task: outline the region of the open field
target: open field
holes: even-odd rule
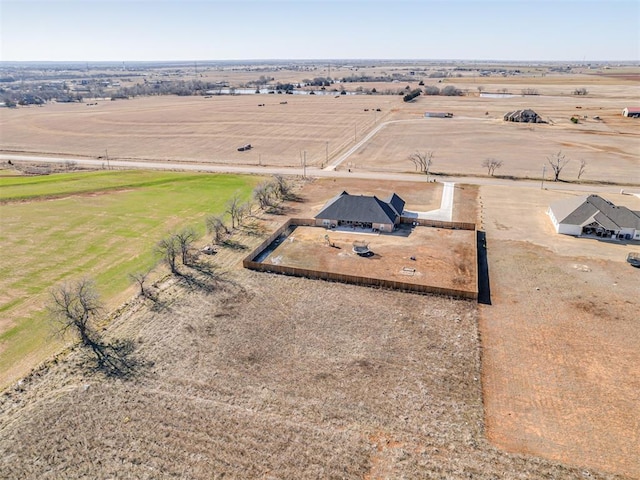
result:
[[[137,301],[110,327],[111,336],[135,338],[139,356],[151,364],[133,381],[105,381],[100,376],[78,372],[84,357],[78,352],[28,378],[19,388],[9,390],[0,400],[0,474],[29,479],[91,476],[100,471],[104,476],[148,478],[337,478],[352,479],[421,478],[541,478],[574,479],[586,471],[527,456],[502,453],[483,439],[483,411],[480,384],[480,354],[475,303],[267,274],[236,269],[242,253],[213,257],[217,277],[205,279],[195,287],[182,284],[166,285],[160,294],[160,307]],[[614,476],[586,470],[590,478],[611,480]],[[260,239],[238,235],[237,242],[250,246]]]
[[[271,252],[261,262],[305,269],[325,271],[337,274],[358,276],[472,292],[476,292],[476,280],[475,231],[453,230],[402,225],[392,234],[370,234],[345,231],[341,229],[330,231],[324,228],[299,226]],[[371,257],[361,257],[352,251],[353,242],[366,242],[373,253]],[[325,239],[325,234],[330,238],[331,247]]]
[[[640,242],[625,244],[556,235],[546,212],[549,203],[576,194],[568,192],[503,187],[498,188],[480,187],[483,224],[486,232],[493,305],[480,307],[480,333],[483,345],[483,386],[488,440],[509,451],[533,454],[575,465],[585,465],[635,478],[640,477],[640,418],[638,414],[640,406],[640,330],[638,326],[638,290],[640,271],[625,262],[628,251],[640,251]],[[605,195],[609,201],[640,211],[640,199],[626,195]]]
[[[98,157],[126,159],[174,160],[210,163],[230,163],[236,165],[265,165],[302,166],[302,152],[307,151],[307,165],[322,165],[326,158],[349,146],[376,122],[380,122],[389,117],[391,108],[403,100],[394,96],[309,96],[287,95],[243,95],[239,96],[189,97],[155,97],[116,101],[99,101],[97,106],[88,107],[83,104],[53,104],[40,108],[0,109],[1,149],[6,150]],[[249,143],[254,147],[250,151],[238,152],[237,147]]]
[[[153,246],[170,231],[189,226],[196,228],[201,235],[204,231],[204,217],[210,213],[223,213],[227,199],[237,192],[246,198],[260,178],[231,176],[136,172],[104,172],[63,174],[38,177],[12,177],[0,178],[2,188],[0,246],[4,253],[0,271],[0,385],[5,386],[60,348],[60,341],[53,337],[44,312],[48,289],[59,282],[85,276],[94,278],[110,309],[114,308],[134,292],[127,274],[145,270],[155,263]]]
[[[434,150],[433,172],[462,175],[487,175],[481,164],[489,156],[505,162],[498,175],[539,178],[550,155],[562,150],[571,161],[562,174],[565,179],[575,181],[581,159],[589,164],[581,180],[595,182],[640,183],[640,167],[638,120],[621,117],[622,108],[635,104],[640,92],[640,82],[593,75],[552,75],[537,76],[480,78],[465,76],[459,78],[425,79],[425,85],[454,86],[466,91],[468,95],[458,97],[422,96],[407,105],[399,95],[248,95],[201,97],[150,97],[116,101],[96,100],[97,105],[73,104],[49,104],[40,108],[0,109],[0,150],[5,151],[63,156],[78,156],[107,159],[161,160],[233,165],[301,167],[305,151],[307,166],[322,167],[354,145],[377,126],[386,125],[339,168],[410,173],[414,167],[406,158],[417,150]],[[550,124],[505,124],[502,119],[506,112],[525,108],[533,109]],[[417,78],[411,82],[372,84],[344,84],[351,90],[363,85],[383,91],[384,87],[398,89],[419,87]],[[478,87],[486,92],[508,91],[514,95],[507,98],[480,98]],[[424,111],[445,111],[454,113],[453,119],[423,118]],[[588,96],[576,96],[571,93],[578,87],[587,88]],[[540,95],[520,96],[525,89],[536,90]],[[254,148],[238,153],[237,147],[248,143]],[[571,116],[579,116],[580,123],[572,124]]]
[[[64,156],[118,158],[237,165],[301,166],[301,151],[307,151],[307,164],[318,168],[352,146],[377,125],[390,122],[339,167],[371,172],[379,179],[328,178],[309,181],[280,214],[252,218],[234,234],[231,246],[206,259],[212,269],[181,267],[184,276],[156,278],[157,301],[135,297],[126,275],[152,265],[151,247],[169,230],[188,225],[203,229],[202,217],[217,210],[237,190],[247,193],[259,178],[128,172],[62,178],[82,178],[81,186],[50,179],[0,176],[0,246],[5,253],[0,269],[0,373],[0,438],[0,478],[108,478],[333,478],[640,479],[640,333],[637,320],[640,271],[625,263],[626,254],[640,245],[557,236],[545,212],[550,202],[577,194],[569,183],[552,183],[544,190],[530,182],[512,182],[513,186],[455,185],[453,221],[476,222],[486,234],[491,292],[491,305],[253,272],[241,268],[241,259],[287,217],[312,217],[329,198],[342,191],[385,196],[395,190],[416,211],[439,209],[442,187],[440,183],[396,182],[389,173],[414,170],[406,156],[417,150],[434,150],[433,174],[487,175],[479,164],[489,156],[505,161],[497,175],[539,178],[547,157],[561,149],[571,160],[561,177],[575,182],[580,159],[588,161],[584,181],[640,184],[639,120],[621,118],[622,107],[636,105],[640,92],[637,68],[559,75],[532,66],[521,76],[424,79],[428,85],[454,85],[467,91],[464,97],[420,97],[410,105],[394,96],[337,96],[259,95],[224,97],[158,97],[0,110],[0,149]],[[41,310],[47,285],[83,274],[94,275],[113,315],[103,331],[107,337],[132,339],[142,363],[137,378],[110,380],[87,369],[87,357],[76,348],[65,351],[16,384],[14,380],[60,348],[51,339]],[[552,124],[504,124],[503,113],[531,107]],[[265,72],[210,69],[202,73],[212,80],[224,74],[230,82],[251,80]],[[538,89],[539,96],[480,99],[478,87],[490,92]],[[327,74],[321,68],[304,72],[284,69],[274,74],[279,82]],[[417,81],[347,84],[348,89],[416,87]],[[629,195],[606,194],[607,200],[640,211],[640,199]],[[364,67],[361,72],[409,72],[411,65]],[[422,118],[424,111],[451,111],[453,119]],[[304,249],[296,254],[301,262],[317,261]],[[571,95],[580,86],[590,90],[587,96]],[[235,149],[246,142],[255,146],[246,153]],[[322,239],[312,234],[309,239],[317,248]],[[582,118],[576,126],[569,121],[572,114]],[[349,250],[350,235],[341,250]]]

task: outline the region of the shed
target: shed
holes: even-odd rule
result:
[[[627,107],[623,109],[622,115],[625,117],[633,117],[637,118],[640,117],[640,107]]]

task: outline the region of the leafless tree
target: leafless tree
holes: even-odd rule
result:
[[[258,203],[263,210],[274,206],[274,199],[275,195],[272,183],[270,182],[263,182],[257,186],[254,190],[253,194]]]
[[[81,346],[90,350],[96,359],[99,368],[109,374],[120,376],[129,373],[134,364],[129,361],[128,356],[131,352],[131,342],[106,343],[94,325],[95,319],[103,313],[103,307],[93,281],[89,279],[82,279],[75,282],[61,285],[51,290],[51,300],[48,306],[49,314],[53,321],[61,326],[60,334],[72,333],[79,339]]]
[[[580,164],[577,176],[578,180],[579,180],[584,173],[585,173],[587,164],[587,161],[583,159],[581,159],[580,162]]]
[[[483,86],[477,86],[477,89],[480,95],[485,89],[485,87]]]
[[[156,251],[167,265],[170,269],[172,273],[177,273],[176,262],[180,251],[180,247],[176,235],[173,234],[160,240],[156,246]]]
[[[151,273],[152,269],[148,269],[140,272],[130,273],[129,278],[139,286],[140,291],[140,295],[144,297],[149,297],[149,292],[145,288],[145,283]]]
[[[547,158],[548,161],[554,173],[554,181],[557,182],[562,171],[569,161],[569,159],[560,151],[555,154]]]
[[[503,161],[498,160],[493,158],[487,158],[481,163],[482,167],[487,168],[489,176],[494,176],[495,170],[500,168],[503,164]]]
[[[424,173],[428,176],[429,172],[429,169],[432,164],[432,160],[434,153],[433,151],[429,151],[425,152],[416,151],[415,153],[411,154],[408,158],[414,165],[417,171]]]
[[[234,229],[241,224],[242,216],[243,216],[242,211],[242,203],[238,194],[236,194],[226,203],[226,213],[230,214],[232,224],[231,228]]]
[[[189,252],[193,244],[198,236],[196,232],[191,228],[186,228],[175,234],[175,238],[179,248],[181,255],[182,262],[185,266],[189,264]]]
[[[278,198],[283,200],[287,198],[291,193],[291,186],[287,181],[282,175],[276,174],[274,177],[273,189]]]
[[[210,215],[206,218],[205,222],[208,233],[213,234],[213,243],[219,244],[223,239],[225,234],[229,234],[229,231],[224,223],[224,219],[220,216]]]

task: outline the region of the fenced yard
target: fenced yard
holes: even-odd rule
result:
[[[432,293],[460,298],[477,299],[477,258],[475,229],[463,229],[457,224],[448,228],[434,228],[402,224],[394,234],[376,234],[359,230],[330,230],[314,226],[314,219],[289,219],[247,257],[243,260],[244,267],[255,270],[359,285],[363,285],[423,293]],[[372,254],[365,257],[353,252],[354,241],[368,244]]]

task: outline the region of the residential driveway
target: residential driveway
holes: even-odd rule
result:
[[[435,210],[425,212],[411,211],[404,210],[403,215],[410,218],[414,218],[445,221],[452,221],[453,206],[455,183],[451,182],[443,182],[443,191],[440,208]]]

